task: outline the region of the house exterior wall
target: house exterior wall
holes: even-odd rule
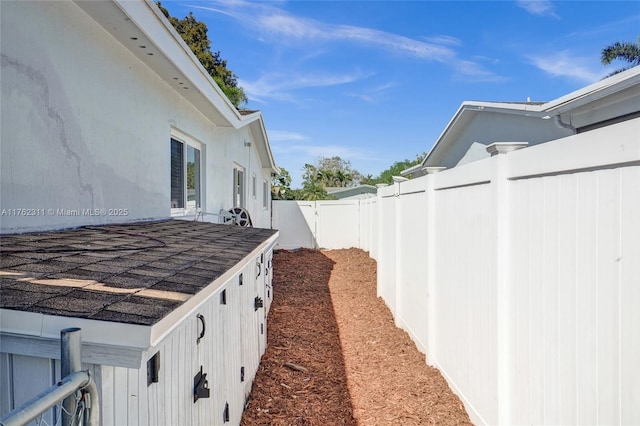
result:
[[[450,168],[489,157],[489,155],[484,148],[491,143],[507,141],[523,141],[528,142],[530,146],[567,136],[571,134],[569,130],[558,127],[552,119],[544,120],[538,117],[531,117],[485,111],[474,115],[470,122],[460,130],[455,130],[460,133],[455,136],[456,142],[448,145],[448,149],[441,153],[437,152],[429,161],[430,165]]]
[[[203,211],[214,212],[233,207],[232,182],[234,162],[245,167],[246,200],[255,226],[268,227],[270,213],[262,207],[262,179],[270,180],[269,170],[261,166],[249,126],[239,129],[217,126],[71,2],[2,2],[2,86],[1,207],[4,211],[1,224],[2,233],[71,227],[80,225],[166,218],[170,216],[170,140],[173,130],[177,130],[202,146],[203,164]],[[253,172],[259,182],[255,201],[249,191]]]

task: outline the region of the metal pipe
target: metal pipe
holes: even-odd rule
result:
[[[0,426],[21,426],[27,424],[58,403],[63,400],[62,421],[63,425],[73,424],[76,408],[76,400],[75,396],[77,392],[82,392],[84,397],[88,397],[84,402],[85,407],[84,426],[100,426],[100,405],[99,396],[96,384],[92,379],[89,371],[81,371],[81,328],[69,328],[61,331],[61,375],[63,379],[56,384],[0,418]],[[68,400],[72,400],[70,406],[64,406]]]
[[[74,394],[77,390],[93,383],[87,371],[78,371],[72,373],[64,378],[57,384],[42,392],[16,409],[8,413],[0,419],[0,426],[19,426],[27,424],[49,409],[60,401]],[[97,398],[94,400],[92,395],[92,402],[99,406]],[[94,391],[97,397],[97,392],[93,384]],[[97,411],[99,420],[99,408]],[[98,421],[92,424],[98,425]],[[94,414],[92,409],[92,416]]]
[[[91,379],[85,388],[89,396],[89,403],[86,408],[86,413],[87,411],[89,416],[85,415],[85,426],[100,426],[100,404],[99,400],[97,387],[93,379]]]
[[[81,358],[81,328],[68,328],[61,330],[61,377],[65,377],[82,369]],[[62,424],[67,425],[72,424],[75,414],[77,408],[75,395],[66,396],[62,404]]]

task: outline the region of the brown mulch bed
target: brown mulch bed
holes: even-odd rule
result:
[[[427,365],[425,359],[405,332],[395,327],[393,317],[383,301],[376,296],[376,263],[364,251],[357,249],[318,251],[304,249],[296,252],[278,251],[274,256],[274,299],[268,319],[268,348],[262,359],[241,425],[419,425],[432,424],[469,424],[470,420],[459,398],[452,393],[439,371]]]

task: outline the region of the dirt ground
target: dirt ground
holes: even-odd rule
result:
[[[439,371],[426,365],[425,359],[405,332],[395,327],[392,315],[382,300],[376,297],[376,264],[364,251],[357,249],[318,251],[304,249],[299,251],[278,251],[274,256],[274,299],[268,319],[268,346],[258,371],[249,402],[242,419],[242,425],[395,425],[470,424],[469,418],[459,398],[452,393]]]

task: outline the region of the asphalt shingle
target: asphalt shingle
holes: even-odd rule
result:
[[[0,308],[142,325],[151,325],[157,322],[223,274],[277,232],[269,229],[249,228],[181,220],[162,221],[86,227],[70,230],[0,236]]]

